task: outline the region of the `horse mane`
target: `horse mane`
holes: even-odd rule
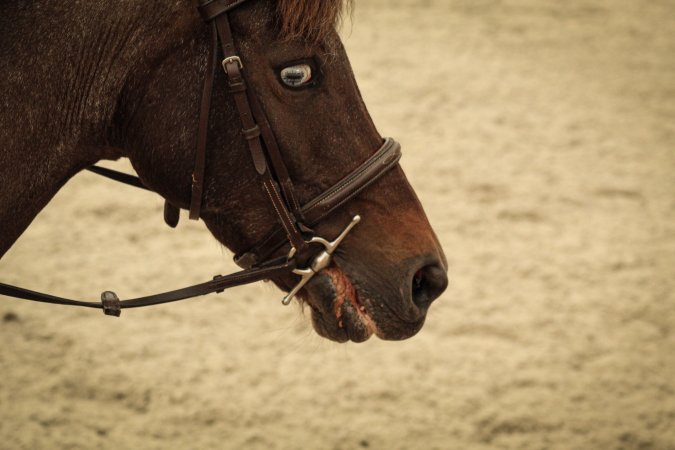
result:
[[[314,43],[318,43],[324,40],[330,32],[339,26],[346,11],[351,11],[353,0],[277,0],[277,12],[281,37],[287,40],[298,39],[302,38]]]

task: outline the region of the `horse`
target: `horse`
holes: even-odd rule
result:
[[[1,2],[0,83],[4,103],[0,116],[0,259],[63,185],[77,173],[99,161],[128,158],[143,185],[163,197],[170,208],[191,209],[218,241],[237,255],[246,255],[283,226],[290,241],[274,247],[269,257],[294,259],[299,235],[301,247],[330,241],[315,236],[340,236],[341,248],[322,253],[322,264],[307,258],[293,272],[270,272],[269,279],[284,291],[298,290],[299,301],[311,309],[312,324],[319,335],[338,342],[362,342],[374,335],[390,341],[411,337],[421,329],[431,303],[447,288],[447,259],[417,197],[396,160],[389,171],[357,188],[314,223],[303,223],[301,207],[356,172],[361,175],[363,165],[384,142],[365,107],[338,32],[339,23],[350,7],[349,0],[136,0],[68,2],[43,0]],[[213,44],[219,35],[222,42],[223,71],[213,71]],[[252,102],[256,122],[242,132],[242,124],[251,119],[245,109],[246,102]],[[232,73],[245,72],[245,86],[237,91]],[[207,96],[206,119],[200,114]],[[266,151],[252,156],[256,147]]]

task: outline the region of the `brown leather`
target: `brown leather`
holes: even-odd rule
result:
[[[215,24],[211,24],[212,34],[212,44],[209,49],[210,53],[207,64],[207,69],[202,94],[197,139],[195,162],[192,178],[191,200],[190,205],[189,218],[193,220],[198,220],[200,215],[203,191],[206,160],[206,149],[213,83],[215,75],[215,68],[217,64],[217,34],[215,28]]]
[[[294,187],[278,145],[273,131],[270,124],[257,96],[249,91],[249,101],[256,121],[261,124],[261,135],[271,163],[274,173],[286,202],[296,219],[302,221],[299,204],[294,193]]]
[[[167,225],[172,228],[176,228],[179,222],[180,218],[180,209],[172,204],[167,200],[165,202],[163,214],[164,220]]]
[[[146,190],[151,191],[138,177],[114,170],[93,165],[85,169],[91,172],[118,182],[139,188]]]
[[[121,301],[113,292],[107,291],[102,294],[100,302],[93,302],[74,300],[55,296],[0,283],[0,294],[16,298],[46,303],[102,309],[106,315],[119,316],[121,309],[136,308],[178,301],[208,294],[221,292],[225,289],[271,278],[289,273],[296,267],[295,260],[284,260],[258,268],[246,270],[225,276],[217,276],[212,280],[185,288],[154,295]]]
[[[397,165],[401,157],[401,145],[392,138],[387,138],[379,150],[356,169],[324,192],[304,205],[301,209],[302,213],[306,220],[305,224],[310,227],[315,225],[346,202],[357,195],[391,169]],[[267,259],[279,249],[285,242],[283,233],[279,229],[275,229],[253,248],[235,257],[235,262],[241,267],[247,268],[252,267]]]
[[[278,218],[291,245],[299,252],[306,247],[305,239],[299,230],[294,216],[290,211],[268,166],[266,156],[270,156],[271,160],[281,161],[282,159],[276,144],[270,146],[265,149],[261,138],[266,135],[273,136],[268,121],[260,117],[254,117],[250,99],[256,97],[253,93],[249,95],[241,61],[237,55],[228,16],[226,12],[218,16],[215,20],[216,27],[220,40],[224,58],[223,65],[228,81],[240,118],[244,130],[260,129],[260,136],[249,133],[250,139],[246,139],[255,167],[262,179],[264,191],[270,200]]]
[[[227,12],[245,2],[247,0],[207,0],[197,7],[203,20],[208,23],[222,14]]]
[[[311,227],[333,211],[358,194],[399,162],[401,155],[401,149],[400,144],[391,138],[387,138],[381,148],[369,159],[339,182],[302,207],[303,214]]]

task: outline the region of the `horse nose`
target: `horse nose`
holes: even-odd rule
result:
[[[448,279],[445,270],[438,264],[431,264],[423,267],[416,271],[412,279],[412,299],[416,306],[422,309],[426,309],[436,299],[444,292],[448,284]]]

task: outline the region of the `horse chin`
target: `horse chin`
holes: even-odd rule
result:
[[[314,328],[319,335],[338,342],[345,342],[350,340],[354,342],[363,342],[367,340],[374,334],[379,334],[378,326],[369,313],[369,302],[360,296],[358,292],[344,271],[334,265],[325,269],[317,275],[307,287],[307,291],[302,297],[303,301],[310,306],[312,314],[312,321]]]
[[[373,334],[382,339],[395,340],[407,338],[418,332],[422,325],[403,326],[408,330],[402,332],[400,325],[394,326],[399,332],[389,332],[384,329],[393,328],[385,323],[380,323],[372,301],[361,294],[344,271],[334,265],[321,271],[307,286],[306,292],[302,297],[303,301],[310,306],[312,313],[312,324],[319,335],[337,342],[366,342]]]

